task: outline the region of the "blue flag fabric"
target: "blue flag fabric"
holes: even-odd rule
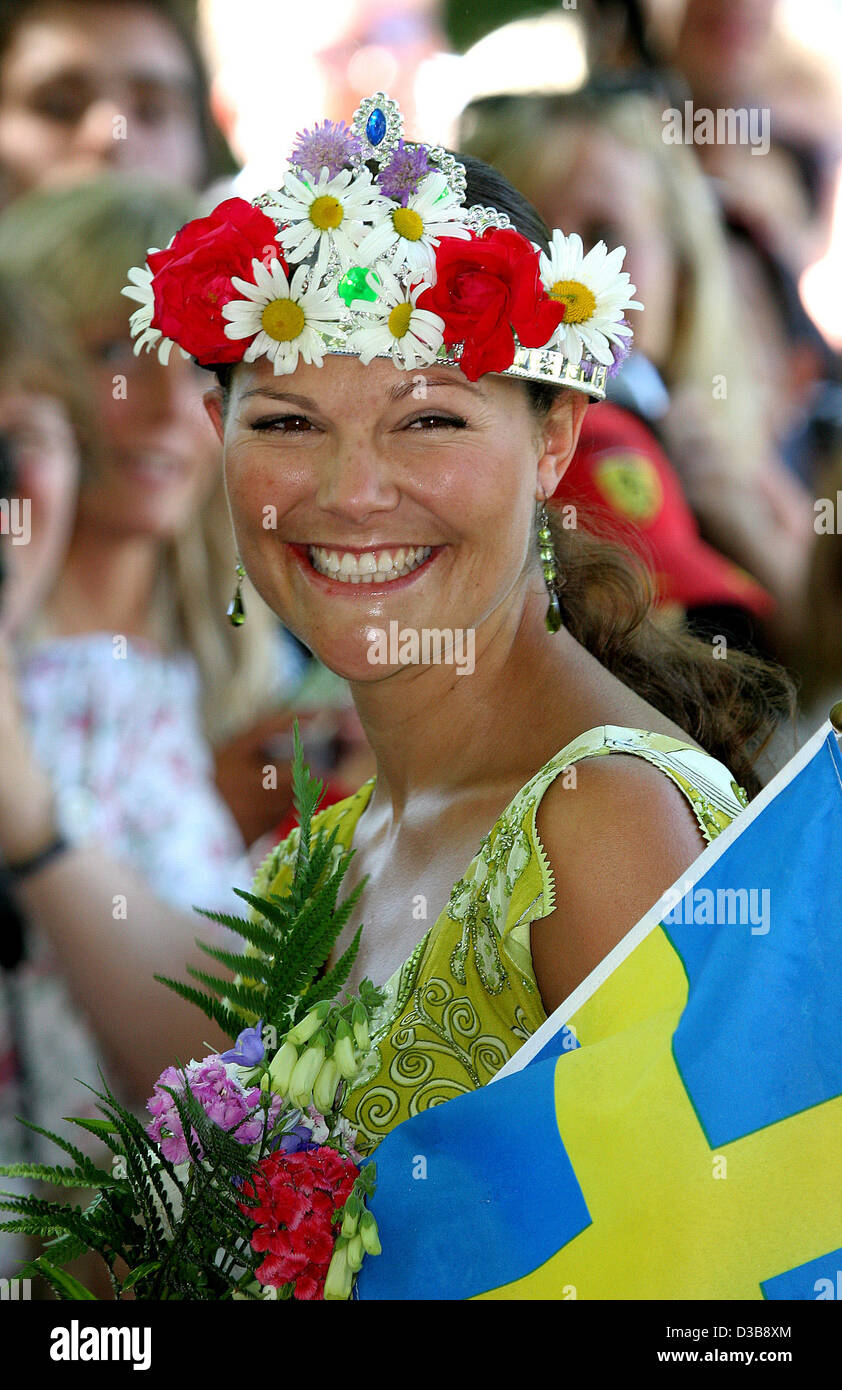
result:
[[[824,1298],[842,1281],[842,782],[842,755],[827,724],[570,998],[522,1048],[492,1084],[416,1115],[388,1134],[374,1154],[378,1177],[373,1205],[384,1253],[363,1263],[358,1296],[370,1299]]]

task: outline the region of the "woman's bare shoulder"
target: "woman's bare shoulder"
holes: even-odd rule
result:
[[[552,913],[532,924],[532,962],[546,1010],[557,1007],[704,850],[705,840],[687,799],[669,777],[642,758],[618,753],[577,763],[575,786],[567,779],[557,778],[545,792],[536,815],[536,828],[553,875],[556,896]]]

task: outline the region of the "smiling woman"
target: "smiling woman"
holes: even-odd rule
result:
[[[132,275],[132,329],[139,342],[169,359],[177,343],[217,375],[205,403],[223,446],[226,486],[240,559],[265,602],[328,667],[349,680],[360,719],[376,756],[377,776],[315,819],[355,850],[345,885],[363,887],[357,908],[366,926],[350,984],[367,975],[386,987],[364,1073],[345,1101],[361,1147],[370,1148],[407,1115],[484,1084],[740,810],[759,785],[751,760],[791,698],[784,676],[747,657],[712,664],[706,646],[654,623],[646,585],[625,553],[549,519],[542,506],[565,478],[589,397],[599,398],[632,333],[624,315],[637,305],[617,251],[548,232],[532,208],[487,165],[402,140],[395,105],[379,94],[362,104],[351,125],[301,135],[284,186],[247,204],[232,199],[182,231]],[[394,623],[406,632],[471,632],[476,662],[467,681],[446,662],[369,661],[372,636]],[[291,881],[298,831],[270,852],[255,880],[255,893],[282,892]]]

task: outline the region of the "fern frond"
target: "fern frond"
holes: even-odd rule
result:
[[[3,1176],[35,1180],[56,1186],[98,1189],[112,1184],[115,1180],[111,1174],[103,1170],[95,1168],[89,1173],[84,1173],[79,1169],[33,1163],[18,1163],[18,1164],[3,1166]]]
[[[70,1301],[80,1301],[85,1300],[98,1301],[93,1293],[77,1279],[66,1271],[58,1268],[43,1257],[39,1257],[31,1264],[53,1289],[61,1300]]]
[[[157,974],[153,977],[188,1001],[196,1005],[211,1021],[215,1022],[228,1037],[235,1041],[242,1028],[243,1021],[242,1017],[229,1008],[219,999],[204,993],[187,984]]]
[[[358,954],[363,926],[359,926],[352,942],[334,966],[315,984],[308,989],[306,995],[306,1009],[308,1010],[323,1000],[333,1000],[339,993],[345,984]]]
[[[68,1140],[52,1131],[42,1127],[33,1122],[18,1116],[17,1119],[29,1129],[48,1139],[72,1157],[76,1163],[79,1171],[83,1178],[96,1176],[101,1172],[87,1155]],[[0,1174],[4,1173],[4,1168],[0,1166]]]
[[[68,1117],[72,1123],[84,1129],[105,1142],[114,1154],[122,1151],[113,1143],[116,1132],[113,1127],[108,1121],[85,1117]]]
[[[255,1001],[259,1002],[263,992],[245,984],[236,984],[230,981],[197,969],[191,966],[187,966],[188,973],[195,979],[207,985],[221,995],[233,1005],[239,1005],[241,1009],[248,1010],[252,1008]],[[237,1032],[241,1031],[238,1026]]]
[[[207,955],[231,971],[234,975],[245,974],[258,980],[265,978],[272,968],[271,961],[260,955],[248,955],[227,950],[197,941],[197,946]]]

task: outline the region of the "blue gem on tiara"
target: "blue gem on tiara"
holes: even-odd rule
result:
[[[368,116],[365,128],[366,137],[371,145],[375,147],[379,145],[385,137],[387,128],[387,122],[385,114],[379,107],[375,107]]]

